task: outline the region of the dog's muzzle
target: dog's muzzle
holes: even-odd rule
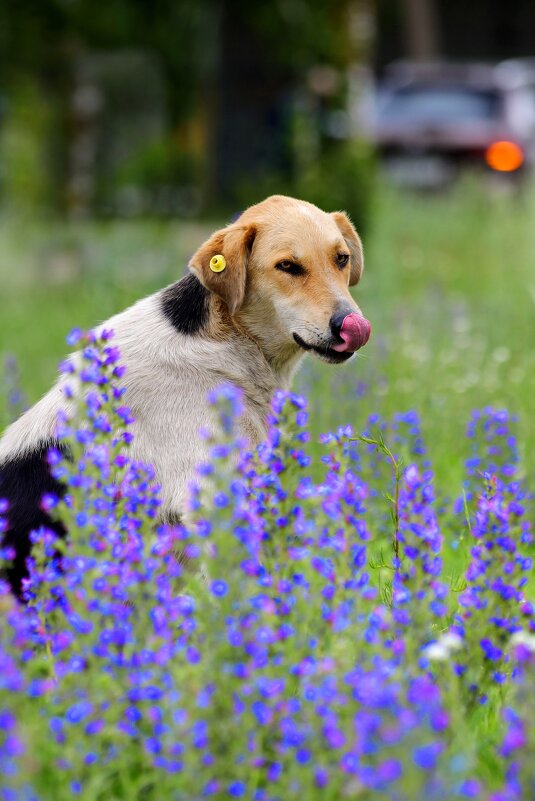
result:
[[[330,346],[332,349],[338,352],[354,352],[362,347],[368,342],[371,332],[371,325],[369,321],[361,315],[354,312],[344,316],[340,319],[341,315],[333,317],[330,324],[332,332],[337,339],[342,340]]]

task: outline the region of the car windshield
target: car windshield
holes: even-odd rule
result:
[[[434,123],[487,122],[497,118],[500,114],[500,98],[497,92],[466,87],[438,86],[413,86],[385,91],[381,97],[378,109],[379,120],[385,122],[410,122],[414,123],[429,122]]]

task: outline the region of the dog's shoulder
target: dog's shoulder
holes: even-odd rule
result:
[[[60,380],[33,406],[7,427],[4,433],[0,435],[0,465],[10,460],[23,457],[38,448],[40,443],[51,440],[54,435],[58,414],[62,410],[70,410],[70,404],[63,392],[63,386]]]
[[[195,356],[194,342],[212,338],[214,325],[211,315],[211,303],[210,294],[192,273],[188,273],[183,278],[156,292],[139,300],[131,306],[102,323],[97,330],[109,329],[113,334],[113,341],[119,348],[122,357],[128,362],[155,360],[157,364],[162,356],[169,357],[174,352],[176,356],[185,361]]]
[[[210,312],[210,293],[191,272],[182,278],[164,289],[159,295],[161,310],[164,316],[168,320],[178,333],[190,336],[200,333],[207,326]]]

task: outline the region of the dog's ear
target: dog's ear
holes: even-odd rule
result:
[[[213,234],[211,238],[201,246],[193,256],[189,266],[191,271],[207,289],[222,298],[228,306],[230,314],[234,315],[242,305],[245,293],[247,265],[256,233],[255,226],[235,223]],[[224,256],[224,268],[217,271],[212,270],[210,264],[214,256]]]
[[[362,243],[355,229],[347,215],[343,212],[333,212],[332,215],[345,240],[350,252],[350,276],[349,285],[352,286],[358,283],[361,277],[364,267],[364,261]]]

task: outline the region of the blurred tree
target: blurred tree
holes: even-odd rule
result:
[[[237,203],[236,189],[249,179],[263,184],[272,175],[286,174],[290,166],[289,129],[290,97],[293,80],[293,71],[290,59],[281,56],[274,44],[273,16],[265,24],[260,24],[250,3],[239,0],[222,0],[217,7],[218,28],[214,42],[214,51],[217,55],[217,65],[214,71],[209,120],[211,155],[207,189],[209,196],[219,203]]]
[[[375,53],[376,68],[380,68],[394,59],[412,57],[427,57],[435,55],[439,48],[441,57],[457,60],[476,60],[491,61],[507,58],[535,55],[535,3],[531,0],[509,0],[505,3],[483,0],[431,0],[431,4],[423,0],[375,0],[377,7],[378,31]],[[408,28],[412,29],[410,45]]]
[[[175,2],[171,0],[109,0],[101,4],[89,0],[10,0],[0,0],[0,70],[8,86],[17,81],[22,73],[32,75],[51,91],[58,89],[63,81],[69,80],[69,68],[73,55],[92,49],[106,50],[144,48],[158,53],[165,67],[166,74],[173,89],[170,95],[173,114],[179,120],[190,114],[198,96],[200,81],[212,62],[210,50],[206,45],[206,35],[211,40],[212,17],[211,0],[200,0],[196,2]]]
[[[439,55],[439,35],[434,0],[403,0],[403,8],[405,20],[406,40],[406,57],[416,61],[429,61],[436,60]]]
[[[8,101],[30,84],[36,88],[33,96],[53,110],[54,123],[49,148],[60,205],[79,204],[81,196],[72,190],[72,169],[74,136],[79,136],[81,127],[71,119],[80,65],[92,54],[130,50],[155,55],[162,66],[168,116],[173,138],[165,147],[150,141],[146,156],[131,154],[136,169],[118,166],[122,176],[160,176],[178,171],[191,179],[191,166],[204,163],[204,198],[214,208],[236,208],[268,189],[294,191],[308,183],[314,166],[316,188],[334,172],[322,175],[317,162],[325,155],[332,164],[341,153],[335,174],[342,175],[348,136],[355,134],[347,114],[350,71],[365,55],[358,35],[354,35],[355,10],[366,8],[369,18],[372,14],[371,0],[275,0],[271,2],[243,0],[112,0],[102,3],[86,0],[0,0],[0,71]],[[83,164],[103,164],[93,143],[91,160]],[[351,172],[366,160],[350,157]],[[177,148],[190,155],[189,165]],[[119,173],[111,175],[110,183],[119,180]],[[87,191],[84,203],[96,195]],[[330,197],[336,196],[336,186],[331,186]]]
[[[212,169],[208,186],[216,202],[239,207],[274,191],[287,191],[331,207],[347,207],[360,222],[364,217],[371,164],[362,144],[349,145],[356,133],[350,110],[351,83],[358,74],[355,67],[371,58],[369,41],[373,33],[373,4],[364,0],[280,0],[276,2],[252,4],[244,0],[219,0],[217,7],[218,30],[215,49],[218,60],[212,96]]]
[[[34,98],[36,108],[28,117],[38,117],[38,104],[43,102],[55,111],[55,125],[51,127],[46,162],[52,169],[55,185],[59,188],[56,198],[50,198],[61,207],[69,206],[73,197],[70,175],[73,127],[71,112],[77,62],[93,51],[114,52],[138,48],[155,54],[162,65],[167,90],[166,99],[174,128],[189,120],[198,105],[205,78],[211,68],[213,58],[207,42],[212,42],[213,15],[210,0],[195,2],[176,2],[169,0],[107,0],[103,3],[84,0],[0,0],[0,73],[3,77],[3,91],[7,97],[6,113],[31,101],[28,85],[35,87]],[[19,170],[26,168],[22,162]]]

